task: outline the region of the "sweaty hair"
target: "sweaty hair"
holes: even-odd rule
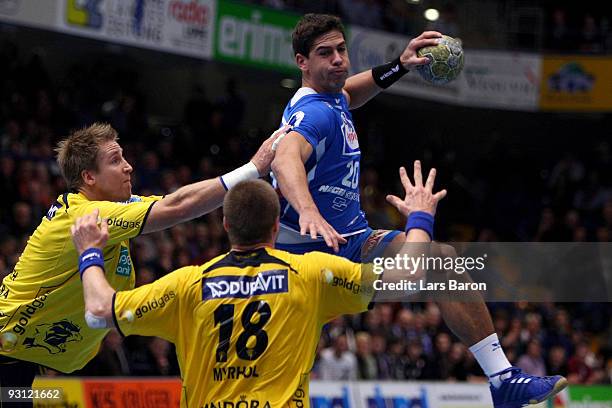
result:
[[[81,175],[82,171],[87,170],[98,170],[96,159],[100,145],[106,142],[114,141],[118,140],[117,132],[112,128],[110,124],[102,123],[95,123],[90,126],[71,132],[67,138],[59,142],[55,150],[57,154],[57,162],[62,174],[71,190],[78,190],[83,183]]]
[[[280,213],[280,205],[278,197],[273,188],[266,182],[262,180],[247,180],[239,183],[228,191],[223,202],[223,214],[228,225],[228,235],[231,244],[244,246],[257,244],[266,242],[270,240],[273,227]]]
[[[308,57],[309,53],[312,48],[315,41],[318,37],[331,31],[339,31],[346,38],[344,27],[340,19],[333,15],[309,13],[302,17],[297,24],[292,34],[292,43],[294,55],[300,54]]]

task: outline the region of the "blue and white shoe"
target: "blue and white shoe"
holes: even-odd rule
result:
[[[494,375],[502,375],[510,373],[510,377],[501,381],[501,385],[496,389],[492,384],[490,387],[493,402],[495,408],[520,408],[530,404],[536,404],[545,400],[563,390],[568,384],[566,379],[560,375],[543,377],[534,376],[523,373],[521,369],[516,367],[511,367]]]

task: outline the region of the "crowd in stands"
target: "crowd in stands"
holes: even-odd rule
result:
[[[324,12],[341,16],[345,23],[412,36],[418,35],[423,30],[437,30],[453,37],[468,36],[463,40],[468,44],[476,43],[469,38],[474,34],[466,30],[461,31],[461,26],[472,22],[473,14],[470,10],[480,5],[476,2],[438,2],[395,0],[391,1],[373,0],[322,0],[314,1],[292,0],[249,0],[248,2],[273,8],[301,13],[310,12]],[[565,7],[563,2],[552,2],[540,1],[530,3],[528,9],[539,8],[543,22],[524,27],[525,32],[514,33],[518,36],[528,34],[543,39],[531,44],[541,44],[537,47],[552,52],[568,52],[594,54],[608,53],[612,51],[612,31],[610,24],[612,13],[605,5],[600,7],[574,3]],[[500,13],[506,13],[505,18],[499,23],[509,22],[513,17],[507,14],[512,12],[512,7],[521,8],[516,4],[505,4],[511,2],[499,2],[498,9]],[[424,9],[436,6],[439,10],[439,18],[432,22],[426,21],[423,16]],[[478,45],[494,49],[503,44],[495,44],[493,36],[489,36],[488,41]],[[509,39],[506,39],[506,44],[515,43]],[[508,27],[497,27],[503,31]],[[498,18],[492,15],[491,19]]]
[[[0,43],[0,224],[0,276],[11,272],[29,236],[58,195],[67,190],[55,161],[53,147],[68,131],[96,120],[110,122],[119,132],[125,156],[134,168],[134,192],[143,195],[168,193],[189,182],[219,175],[248,159],[267,131],[250,138],[240,124],[248,104],[238,91],[239,84],[228,79],[225,96],[210,100],[201,88],[195,87],[179,127],[154,127],[149,124],[145,97],[134,88],[136,73],[77,63],[64,78],[51,78],[40,57],[22,55],[15,43]],[[471,354],[445,326],[434,303],[381,303],[363,315],[338,318],[326,326],[314,362],[312,377],[328,380],[357,379],[428,379],[462,381],[485,381]],[[490,305],[496,327],[510,360],[533,374],[564,374],[574,383],[610,383],[612,379],[612,310],[609,303],[544,304],[538,303],[503,303]],[[513,238],[525,240],[596,241],[609,242],[612,229],[611,145],[602,142],[596,148],[600,155],[588,161],[570,155],[560,158],[552,146],[545,158],[551,163],[544,178],[547,187],[540,192],[540,217],[518,227]],[[131,252],[139,286],[182,266],[202,263],[229,249],[219,210],[197,220],[133,240]],[[95,360],[76,375],[178,375],[178,368],[171,344],[159,338],[134,337],[123,339],[112,330]],[[379,167],[371,164],[362,171],[363,204],[372,225],[401,229],[402,221],[385,203]],[[495,240],[499,230],[473,223],[471,240]],[[461,172],[460,162],[441,163],[440,174],[446,169]],[[486,214],[497,201],[481,200],[481,213]],[[443,218],[437,228],[452,231],[456,226]],[[465,209],[449,206],[440,212],[459,213]],[[369,144],[372,159],[377,157],[375,144]],[[461,179],[458,172],[451,177]]]

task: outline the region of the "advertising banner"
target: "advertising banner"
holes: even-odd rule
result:
[[[293,56],[291,34],[294,27],[299,19],[300,15],[228,1],[220,0],[218,4],[214,58],[218,60],[285,72],[297,73],[298,69],[295,65]]]
[[[393,93],[448,103],[479,107],[533,111],[538,108],[541,56],[533,54],[484,51],[465,49],[465,65],[463,71],[456,80],[444,85],[433,85],[421,79],[416,70],[411,71],[386,91]],[[350,33],[349,50],[352,66],[352,73],[357,73],[392,60],[401,54],[411,38],[398,35],[352,26]]]
[[[162,378],[142,379],[133,379],[125,378],[120,381],[112,379],[83,379],[83,386],[86,404],[87,407],[98,407],[103,406],[120,407],[118,406],[137,408],[153,407],[160,408],[172,408],[180,406],[181,392],[182,388],[180,379],[166,379]]]
[[[359,381],[349,382],[312,380],[309,387],[311,408],[486,408],[492,407],[488,383],[461,383],[402,381]],[[104,406],[155,407],[178,407],[182,388],[179,378],[135,378],[115,377],[106,379],[89,378],[37,377],[32,389],[60,390],[60,399],[34,401],[34,407],[51,407],[91,408]],[[571,385],[551,400],[532,406],[536,408],[612,408],[612,387],[607,385],[593,386]],[[298,389],[293,397],[297,404],[306,394]]]
[[[38,1],[34,0],[4,0],[0,2],[0,21],[18,24],[36,28],[56,29],[55,25],[59,11],[59,0]]]
[[[60,407],[81,408],[87,407],[84,396],[83,384],[82,380],[78,378],[44,377],[36,377],[32,389],[59,390],[59,398],[55,398],[49,399],[34,399],[34,408]]]
[[[457,79],[460,90],[460,105],[504,109],[534,111],[538,107],[541,64],[541,56],[534,54],[473,50],[467,49],[465,53],[465,64],[463,72]]]
[[[612,58],[606,57],[566,56],[550,56],[543,59],[541,86],[540,108],[544,110],[583,111],[612,111]]]
[[[58,25],[70,33],[130,45],[201,58],[209,58],[212,53],[212,37],[214,30],[215,0],[164,0],[154,1],[132,0],[104,0],[89,2],[82,2],[74,0],[63,0]]]
[[[355,398],[355,393],[357,390],[356,383],[350,383],[335,381],[315,381],[310,383],[310,396],[311,408],[349,408],[359,406],[358,402]]]
[[[570,408],[607,408],[612,407],[612,386],[579,386],[577,385],[568,387],[568,404]]]
[[[67,0],[16,0],[8,4],[0,5],[0,21],[4,21],[34,27],[41,28],[132,46],[206,59],[212,56],[216,0],[159,0],[155,1],[133,0],[101,0],[89,1]]]

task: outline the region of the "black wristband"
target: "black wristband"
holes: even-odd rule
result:
[[[404,68],[400,61],[400,57],[398,57],[392,61],[382,65],[377,66],[372,69],[372,75],[375,82],[379,87],[385,89],[387,88],[397,81],[404,75],[409,71]]]

